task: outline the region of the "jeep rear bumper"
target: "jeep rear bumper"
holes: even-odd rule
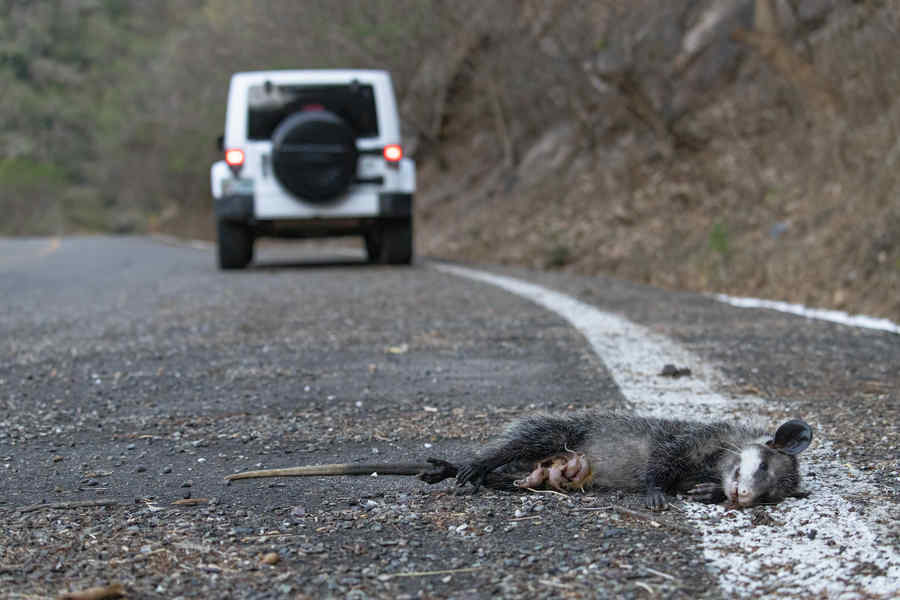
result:
[[[254,199],[252,195],[223,195],[214,199],[214,212],[217,219],[247,222],[254,218]]]
[[[248,222],[254,219],[254,196],[247,194],[226,194],[214,199],[214,212],[217,219]],[[369,218],[408,218],[412,216],[413,206],[413,194],[408,193],[387,192],[378,194],[378,208],[377,214],[365,216]],[[351,218],[364,217],[364,215],[358,215]],[[336,217],[330,216],[328,218],[334,219]]]

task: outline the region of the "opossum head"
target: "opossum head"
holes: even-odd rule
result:
[[[738,452],[728,453],[720,464],[723,490],[730,503],[741,507],[764,503],[773,503],[799,492],[800,479],[798,466],[797,455],[808,447],[812,439],[812,429],[803,420],[793,420],[780,425],[773,438],[746,445]]]

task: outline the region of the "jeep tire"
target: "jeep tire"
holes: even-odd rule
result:
[[[413,240],[412,219],[408,217],[380,221],[374,228],[365,235],[365,244],[369,261],[383,264],[404,265],[412,263],[413,247]]]
[[[283,121],[272,134],[272,168],[281,185],[297,197],[313,203],[322,203],[333,199],[345,192],[356,176],[358,155],[354,130],[341,117],[327,110],[309,110],[294,114]]]
[[[218,259],[219,267],[224,270],[243,269],[251,262],[253,255],[253,235],[249,226],[244,223],[221,218],[217,219]]]

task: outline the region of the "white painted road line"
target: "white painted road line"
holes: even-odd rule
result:
[[[812,319],[824,320],[850,326],[880,330],[900,334],[900,325],[886,319],[860,315],[852,315],[843,311],[810,308],[797,304],[743,297],[734,297],[722,294],[715,294],[714,298],[724,303],[743,308],[757,308],[768,309],[797,315]]]
[[[702,536],[703,552],[726,595],[746,597],[772,596],[805,598],[819,594],[837,598],[896,597],[900,591],[900,556],[889,546],[881,544],[877,526],[883,530],[894,525],[887,511],[862,517],[843,495],[879,499],[879,490],[860,473],[838,463],[829,444],[819,436],[801,461],[806,473],[815,472],[816,478],[807,477],[804,484],[812,493],[807,499],[790,499],[766,509],[775,525],[752,524],[750,511],[726,511],[724,507],[685,502],[686,515]],[[673,416],[704,420],[735,417],[760,423],[761,399],[752,397],[726,398],[715,390],[728,382],[720,372],[674,342],[618,315],[604,312],[564,294],[509,277],[453,265],[432,263],[433,269],[494,285],[530,300],[562,316],[581,332],[607,367],[624,395],[640,414]],[[657,376],[665,362],[692,368],[692,377],[677,379]]]

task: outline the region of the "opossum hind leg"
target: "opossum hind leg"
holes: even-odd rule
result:
[[[537,488],[545,484],[552,488],[560,491],[569,490],[583,490],[591,481],[593,474],[590,462],[586,456],[581,453],[569,452],[568,454],[554,456],[544,460],[535,465],[533,471],[524,478],[516,481],[515,486],[523,488]]]

